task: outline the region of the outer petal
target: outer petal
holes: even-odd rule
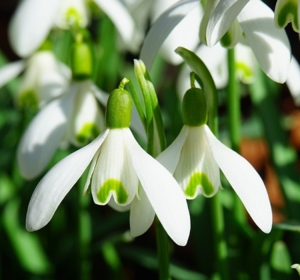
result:
[[[268,233],[271,231],[272,223],[272,212],[270,203],[266,189],[262,180],[251,164],[238,154],[224,145],[215,137],[207,126],[205,126],[205,130],[206,136],[214,157],[220,168],[243,203],[253,220],[263,232]]]
[[[180,63],[184,60],[179,56],[174,51],[179,45],[188,49],[195,50],[199,43],[198,30],[202,16],[203,12],[201,6],[202,5],[197,5],[192,11],[188,13],[186,17],[175,27],[167,37],[163,43],[161,47],[160,52],[165,60],[170,63],[175,64],[175,65]],[[187,30],[192,30],[188,33]]]
[[[203,125],[198,127],[187,127],[188,135],[182,148],[180,157],[178,164],[174,173],[174,177],[180,185],[188,199],[194,199],[198,194],[202,194],[207,197],[213,196],[218,190],[220,186],[220,172],[217,164],[213,157],[212,153],[205,137]]]
[[[278,29],[274,26],[274,15],[271,9],[264,3],[258,0],[251,0],[245,7],[238,16],[238,20],[246,36],[248,43],[252,49],[259,64],[263,71],[272,79],[277,82],[282,83],[286,81],[291,58],[291,52],[288,38],[284,30]]]
[[[190,230],[190,218],[186,200],[183,193],[175,180],[167,170],[153,158],[144,151],[137,143],[133,137],[131,132],[128,129],[124,135],[126,143],[128,147],[133,167],[148,198],[154,210],[163,226],[171,238],[179,245],[184,246],[187,242]]]
[[[28,208],[26,220],[26,228],[30,231],[35,231],[45,226],[51,219],[60,203],[77,181],[85,170],[88,165],[108,134],[109,130],[107,129],[88,145],[65,158],[57,164],[45,175],[36,188],[31,198]]]
[[[183,18],[195,8],[199,5],[199,0],[182,0],[174,5],[160,16],[158,20],[154,23],[144,41],[139,59],[143,60],[148,70],[149,71],[156,56],[163,43],[167,37],[171,32],[180,22]],[[170,50],[171,52],[174,50]]]
[[[68,94],[62,98],[54,100],[41,110],[35,117],[23,135],[18,147],[17,154],[17,158],[21,173],[27,179],[31,179],[39,175],[46,167],[55,151],[58,147],[67,129],[68,120],[71,113],[72,94]]]
[[[230,27],[241,11],[244,7],[250,0],[223,0],[218,3],[213,12],[208,23],[206,33],[206,39],[207,45],[211,47],[217,43]]]
[[[133,20],[130,14],[129,13],[120,1],[114,0],[94,0],[99,7],[103,10],[105,14],[107,14],[118,30],[122,38],[126,44],[130,45],[134,36],[135,29],[135,25]]]
[[[150,227],[153,222],[155,215],[155,213],[147,196],[143,188],[139,187],[139,198],[136,197],[133,201],[131,205],[130,216],[130,231],[132,236],[134,237],[139,236],[146,232]]]
[[[15,62],[9,63],[4,66],[0,69],[0,88],[17,76],[24,70],[26,62],[24,60],[20,60]]]
[[[19,56],[24,57],[28,56],[38,48],[47,36],[53,24],[55,16],[60,0],[23,0],[14,14],[9,26],[9,38],[12,46],[14,50]]]
[[[91,189],[94,201],[96,204],[103,205],[107,204],[112,196],[116,203],[122,206],[130,204],[137,193],[138,183],[138,179],[134,171],[126,145],[124,133],[129,129],[111,129],[106,141],[102,144],[101,150],[94,172],[92,180],[92,185]]]
[[[187,138],[188,134],[188,128],[187,126],[183,126],[182,130],[178,136],[167,149],[157,156],[157,161],[161,163],[171,174],[173,174],[176,168],[179,161],[179,160],[183,146]]]
[[[295,105],[300,105],[300,82],[299,84],[300,78],[300,66],[298,62],[294,56],[292,56],[288,77],[286,82],[290,92],[293,97],[294,101],[297,104]]]

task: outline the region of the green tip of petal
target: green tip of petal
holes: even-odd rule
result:
[[[216,189],[212,184],[205,173],[195,172],[191,176],[188,184],[184,191],[185,194],[188,199],[192,199],[196,197],[197,195],[197,191],[198,187],[202,189],[202,194],[207,197],[210,197],[214,195]]]
[[[37,96],[34,91],[30,90],[24,92],[22,92],[18,98],[18,102],[19,106],[25,108],[38,109],[39,105],[39,102]]]
[[[240,78],[243,83],[248,84],[252,82],[253,82],[254,78],[254,74],[251,68],[246,65],[247,64],[240,62],[236,62],[238,63],[235,63],[236,68],[238,72],[238,74]]]
[[[92,56],[90,48],[87,43],[81,42],[76,42],[73,46],[71,53],[71,65],[73,80],[80,81],[85,80],[90,78],[92,74]]]
[[[207,121],[207,116],[208,112],[206,100],[204,94],[202,90],[198,88],[190,88],[185,94],[183,100],[182,108],[183,114],[183,118],[184,124],[188,125],[189,126],[200,126],[206,123]]]
[[[275,11],[275,24],[280,28],[284,28],[290,21],[294,30],[294,31],[299,32],[298,17],[298,2],[294,0],[289,0],[291,1],[278,1]]]
[[[102,204],[106,204],[109,201],[111,192],[114,192],[116,195],[116,202],[120,205],[124,205],[127,201],[129,196],[126,190],[121,181],[114,179],[108,179],[100,188],[99,192],[97,194],[98,201]]]
[[[121,82],[121,88],[119,88],[113,91],[110,95],[107,103],[106,116],[106,126],[109,128],[127,128],[130,126],[131,118],[131,113],[132,103],[130,94],[125,90],[123,88],[122,89],[123,85]]]
[[[82,145],[86,144],[90,141],[94,139],[100,134],[100,130],[98,126],[96,124],[92,123],[86,123],[82,128],[80,132],[76,135],[76,139],[78,143]]]

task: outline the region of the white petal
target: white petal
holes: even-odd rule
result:
[[[129,211],[131,207],[131,204],[125,205],[125,206],[117,204],[112,196],[111,198],[107,204],[109,206],[113,209],[119,212],[122,212]]]
[[[60,4],[55,17],[55,23],[59,28],[64,29],[68,29],[73,26],[79,26],[84,28],[88,25],[90,16],[86,1],[80,0],[62,0],[64,1],[60,1]],[[71,13],[69,12],[72,11]]]
[[[60,203],[77,181],[85,170],[88,165],[108,134],[109,130],[107,128],[101,135],[88,145],[65,158],[57,164],[45,175],[36,188],[31,198],[28,208],[26,220],[26,229],[30,231],[35,231],[45,226],[51,219]]]
[[[149,72],[153,62],[157,54],[163,43],[167,37],[171,32],[180,22],[184,17],[196,7],[200,5],[198,0],[184,0],[177,3],[160,16],[158,20],[154,23],[147,35],[144,41],[139,59],[143,60]],[[173,50],[170,50],[171,53]]]
[[[238,16],[238,20],[246,36],[247,41],[250,46],[251,47],[258,62],[263,71],[273,80],[279,83],[285,82],[287,76],[291,58],[291,52],[288,37],[283,29],[277,29],[274,25],[274,12],[265,4],[258,0],[251,0],[245,7]]]
[[[160,154],[156,157],[157,161],[161,163],[171,174],[173,174],[179,161],[182,149],[188,135],[188,128],[187,126],[183,126],[183,127],[176,139],[171,143],[172,144]]]
[[[10,23],[9,28],[9,38],[12,46],[14,50],[19,56],[24,57],[28,56],[38,48],[43,42],[46,38],[50,30],[53,25],[55,14],[57,10],[58,5],[60,4],[60,0],[23,0],[20,4],[15,13]]]
[[[206,37],[206,41],[208,46],[210,47],[216,44],[222,37],[230,27],[240,12],[249,1],[250,0],[223,0],[218,3],[213,12],[210,18],[207,26]]]
[[[270,203],[266,189],[262,180],[251,164],[238,154],[227,147],[223,144],[215,137],[207,126],[205,126],[205,133],[214,157],[222,171],[243,203],[249,214],[257,225],[263,232],[268,233],[271,231],[272,223],[272,212]]]
[[[86,81],[82,82],[75,82],[73,86],[76,86],[76,93],[75,104],[72,117],[71,124],[71,134],[70,141],[76,146],[81,146],[87,143],[97,137],[104,128],[104,115],[97,102],[96,99],[91,90],[91,81]]]
[[[97,87],[92,83],[91,85],[91,89],[96,98],[98,99],[103,106],[106,106],[109,95],[108,93],[103,91]]]
[[[207,197],[212,197],[218,190],[220,186],[220,172],[217,164],[213,157],[212,153],[205,137],[203,125],[196,127],[185,127],[188,131],[188,135],[182,148],[180,157],[174,173],[174,177],[182,188],[185,194],[187,199],[194,199],[198,194],[202,194]]]
[[[143,188],[141,186],[139,189],[139,198],[136,197],[133,201],[131,205],[130,216],[130,231],[132,236],[135,237],[139,236],[146,232],[149,229],[153,222],[155,215],[155,213],[153,209]]]
[[[199,43],[198,30],[202,16],[203,12],[201,6],[202,5],[197,5],[194,9],[189,12],[186,17],[182,19],[182,20],[171,32],[166,38],[161,47],[160,52],[164,59],[168,62],[172,64],[176,65],[182,62],[184,60],[178,55],[173,51],[179,46],[184,47],[191,50],[195,50]],[[187,32],[188,29],[191,32]]]
[[[294,56],[292,56],[289,72],[286,82],[290,92],[293,97],[294,101],[296,105],[300,105],[300,82],[299,84],[300,78],[300,66],[298,62]]]
[[[99,156],[100,154],[101,149],[99,149],[96,153],[90,165],[89,171],[88,173],[86,182],[84,187],[83,194],[86,195],[90,192],[90,185],[92,176],[95,169],[96,164]]]
[[[18,147],[17,154],[17,158],[21,173],[25,179],[31,179],[37,176],[45,169],[67,130],[67,125],[71,112],[71,108],[72,98],[71,94],[67,94],[62,98],[56,99],[43,108],[35,117],[32,121],[23,135]]]
[[[138,179],[134,171],[124,138],[124,134],[127,129],[111,129],[106,141],[102,144],[101,150],[94,172],[92,179],[92,184],[91,189],[94,201],[96,204],[103,205],[107,204],[109,200],[113,197],[116,203],[123,206],[130,204],[137,193],[138,183]]]
[[[131,40],[134,38],[135,26],[133,19],[129,13],[120,1],[114,0],[94,0],[99,7],[103,10],[105,14],[109,17],[116,27],[125,43],[129,45],[133,42]]]
[[[9,63],[3,66],[0,70],[0,88],[10,81],[16,77],[24,70],[25,66],[25,62],[24,60],[20,60],[15,62]]]
[[[147,196],[155,212],[167,233],[172,238],[174,242],[181,246],[186,245],[190,231],[190,218],[186,200],[182,191],[177,183],[170,173],[157,161],[149,155],[139,146],[128,129],[125,136],[134,169]]]

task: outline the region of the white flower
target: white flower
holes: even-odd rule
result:
[[[20,141],[17,152],[17,158],[21,173],[26,179],[31,179],[39,175],[46,167],[60,144],[65,144],[70,142],[77,146],[83,145],[88,141],[95,138],[104,127],[104,119],[103,114],[99,107],[94,95],[101,95],[104,104],[107,97],[96,88],[91,81],[87,80],[82,82],[72,82],[67,91],[61,96],[55,99],[41,109],[39,113],[34,118],[26,130]]]
[[[91,181],[91,192],[95,203],[101,205],[109,204],[114,208],[127,210],[130,206],[130,229],[133,236],[141,235],[149,228],[153,221],[155,213],[171,238],[179,245],[186,245],[190,230],[190,220],[186,200],[176,181],[168,171],[138,145],[129,128],[107,129],[88,145],[65,158],[51,169],[45,176],[38,185],[32,196],[28,209],[26,223],[26,228],[31,231],[40,229],[49,222],[60,203],[81,176],[91,161],[85,192],[87,191]]]
[[[0,87],[3,86],[22,72],[24,70],[24,75],[22,78],[20,86],[18,90],[17,97],[20,103],[29,101],[33,102],[36,107],[42,107],[54,98],[62,94],[66,89],[69,84],[71,73],[70,69],[65,65],[56,59],[52,52],[48,51],[40,51],[27,58],[29,59],[10,63],[0,69]]]
[[[243,203],[251,217],[261,230],[267,233],[270,232],[272,224],[272,213],[270,204],[265,187],[260,177],[252,166],[244,158],[221,143],[212,133],[207,125],[191,126],[184,125],[179,135],[173,143],[164,151],[158,156],[157,160],[163,164],[174,176],[183,190],[187,198],[191,199],[195,197],[199,194],[209,197],[215,194],[220,186],[220,181],[219,168],[220,168]]]
[[[299,24],[300,20],[299,16],[300,12],[300,8],[299,1],[297,0],[277,0],[275,8],[275,25],[279,28],[284,28],[290,21],[294,30],[295,31],[299,33]]]
[[[220,40],[230,28],[234,27],[235,34],[232,43],[238,40],[249,45],[251,48],[257,61],[264,72],[274,81],[282,83],[286,80],[290,63],[291,57],[290,45],[285,31],[275,28],[274,23],[274,14],[268,6],[259,0],[225,0],[223,1],[208,1],[207,4],[211,5],[210,9],[206,10],[202,19],[200,34],[203,40],[208,46],[212,46]],[[175,26],[179,25],[185,16],[189,16],[200,2],[197,0],[182,0],[177,3],[160,16],[150,30],[144,42],[141,52],[141,58],[145,63],[149,70],[156,55],[162,44]],[[177,39],[187,34],[196,33],[198,34],[199,26],[194,24],[177,35]],[[185,42],[178,41],[178,46],[185,46]],[[171,48],[169,51],[174,52]]]
[[[71,24],[75,24],[85,28],[90,20],[87,5],[87,1],[83,0],[23,0],[18,7],[9,25],[9,37],[12,47],[17,54],[22,57],[26,57],[33,53],[43,42],[46,38],[50,30],[55,27],[66,28]],[[131,45],[134,34],[134,23],[129,13],[119,0],[93,0],[105,14],[109,17],[116,27],[126,44]]]

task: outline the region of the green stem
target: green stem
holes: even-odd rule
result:
[[[149,75],[143,62],[135,60],[135,74],[138,79],[139,85],[142,91],[145,104],[145,109],[147,134],[148,142],[147,152],[153,157],[157,156],[160,152],[166,148],[166,142],[162,117],[156,93],[154,87],[152,83]],[[156,228],[157,248],[158,260],[159,276],[161,280],[166,280],[170,279],[170,268],[168,236],[157,217],[156,220]],[[158,141],[155,140],[158,138]]]
[[[90,219],[86,209],[87,205],[85,200],[82,194],[82,188],[80,188],[81,183],[77,185],[77,199],[78,203],[77,204],[77,239],[78,257],[77,262],[78,260],[77,270],[78,268],[78,279],[83,280],[89,280],[91,277],[90,272],[91,266],[90,268],[90,263],[88,258],[89,252],[89,246],[91,239],[91,228]]]
[[[227,97],[228,115],[229,129],[229,133],[231,145],[232,149],[238,153],[239,153],[240,149],[240,143],[241,139],[240,132],[240,122],[241,116],[239,88],[238,82],[236,78],[235,55],[234,49],[228,49],[228,71],[229,75]],[[234,215],[236,219],[240,224],[245,225],[246,223],[246,213],[242,203],[236,194],[234,197]]]

